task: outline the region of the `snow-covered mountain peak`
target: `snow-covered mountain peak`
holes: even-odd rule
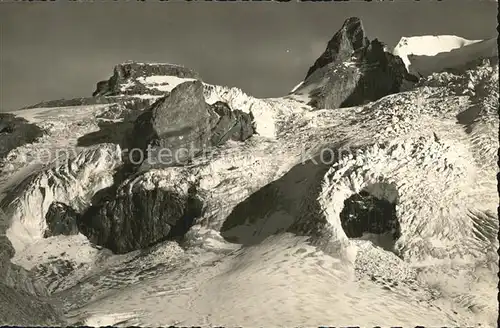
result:
[[[470,40],[454,35],[424,35],[422,36],[402,37],[396,46],[394,47],[393,52],[395,55],[402,56],[406,54],[425,55],[431,56],[443,52],[448,52],[454,49],[478,42],[483,40]]]
[[[458,36],[450,35],[426,35],[422,36],[402,37],[393,50],[393,54],[402,58],[406,67],[411,73],[419,75],[428,75],[434,72],[439,72],[445,69],[456,68],[463,66],[472,61],[482,58],[490,58],[496,56],[497,47],[495,38],[484,40],[469,40]]]

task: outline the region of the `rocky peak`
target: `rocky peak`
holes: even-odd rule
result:
[[[310,69],[303,83],[292,92],[289,97],[309,105],[317,109],[328,108],[332,109],[342,107],[358,106],[381,98],[389,94],[399,92],[404,84],[417,82],[418,79],[413,76],[409,75],[403,62],[400,58],[386,51],[385,45],[377,39],[371,41],[366,37],[361,20],[355,17],[351,17],[345,21],[341,28],[328,43],[327,48]]]
[[[151,63],[125,62],[114,67],[113,75],[108,81],[101,81],[97,83],[93,96],[105,96],[143,94],[158,95],[162,95],[171,90],[179,82],[186,80],[200,79],[198,73],[188,68],[178,65],[163,63]]]
[[[173,76],[181,78],[186,78],[199,79],[198,73],[186,67],[178,65],[166,63],[149,63],[129,62],[125,62],[114,67],[114,76],[119,80],[126,80],[131,78],[135,78],[160,75],[161,76]]]
[[[181,83],[191,80],[199,80],[200,78],[197,72],[188,68],[179,65],[162,63],[141,63],[132,61],[119,64],[114,67],[113,74],[108,80],[101,81],[96,84],[96,88],[91,97],[82,97],[78,98],[53,100],[41,102],[34,105],[25,107],[25,109],[44,107],[62,107],[85,106],[100,104],[118,104],[130,110],[142,110],[153,104],[156,100],[172,90],[176,86]],[[0,124],[0,130],[3,128]]]
[[[356,17],[350,17],[345,21],[340,29],[332,38],[328,43],[324,52],[309,69],[306,75],[306,79],[315,71],[335,61],[347,61],[357,50],[365,48],[369,44],[369,40],[366,36],[361,20]]]

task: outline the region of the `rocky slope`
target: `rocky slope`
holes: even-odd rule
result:
[[[498,148],[498,61],[484,60],[455,71],[435,72],[417,81],[408,74],[402,60],[386,52],[379,41],[366,39],[360,19],[349,18],[294,92],[282,98],[256,99],[235,88],[207,85],[192,71],[172,65],[129,63],[118,65],[111,80],[97,84],[96,97],[159,97],[150,107],[131,109],[116,105],[72,107],[18,112],[19,116],[46,130],[45,136],[10,151],[6,158],[18,160],[2,168],[0,184],[5,193],[1,205],[7,215],[2,222],[7,266],[19,265],[49,292],[51,301],[57,301],[69,324],[106,325],[230,325],[240,321],[249,326],[349,324],[374,325],[389,321],[399,325],[495,325],[496,315],[498,205],[496,152]],[[54,147],[73,150],[56,161],[37,166],[34,160],[43,152],[54,153]],[[158,161],[159,152],[198,149],[179,162]],[[47,317],[33,316],[48,325],[58,320],[58,314],[48,304]],[[24,292],[21,282],[14,282],[5,295],[18,296]],[[2,309],[1,323],[24,324]],[[155,150],[137,161],[129,155],[132,150]],[[19,296],[22,307],[41,313],[36,305]]]
[[[27,143],[31,143],[43,135],[43,130],[39,127],[30,123],[24,119],[10,114],[0,113],[0,159],[3,159],[10,151]]]
[[[175,86],[176,78],[181,79],[200,79],[199,75],[191,69],[176,65],[170,64],[163,64],[128,62],[116,66],[112,77],[108,80],[97,83],[96,89],[93,94],[93,96],[133,95],[143,94],[152,95],[163,95],[166,91],[170,90]]]
[[[32,326],[39,325],[60,325],[64,323],[62,319],[62,311],[55,309],[53,301],[47,298],[48,294],[44,285],[36,282],[34,273],[10,262],[15,252],[13,247],[8,238],[4,235],[0,235],[0,302],[1,306],[0,315],[0,322],[4,324],[13,323],[20,325]]]
[[[356,106],[379,99],[384,96],[400,91],[404,81],[417,82],[416,78],[408,73],[402,59],[384,50],[384,45],[377,39],[369,41],[359,18],[353,17],[346,20],[341,28],[329,42],[324,52],[309,70],[302,84],[295,88],[289,97],[306,103],[318,109]]]

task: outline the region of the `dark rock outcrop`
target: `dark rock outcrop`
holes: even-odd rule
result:
[[[110,90],[109,81],[107,80],[103,81],[99,81],[96,85],[96,90],[93,92],[92,96],[94,97],[98,96],[105,95],[110,92]]]
[[[17,265],[10,262],[10,259],[15,255],[15,251],[11,242],[5,235],[0,235],[0,282],[20,292],[27,293],[36,296],[46,296],[46,293],[43,287],[34,281],[32,273]]]
[[[50,206],[47,213],[45,217],[48,227],[44,234],[44,238],[60,235],[73,235],[78,234],[78,230],[77,223],[80,215],[74,209],[67,205],[63,203],[57,202],[53,202]]]
[[[64,326],[64,321],[61,319],[62,315],[56,310],[54,306],[47,301],[34,296],[28,293],[17,290],[0,282],[0,304],[3,304],[0,308],[0,325],[5,326],[22,326],[26,327],[33,326]]]
[[[59,326],[63,325],[62,315],[46,298],[47,294],[45,289],[40,284],[36,283],[32,273],[17,265],[12,264],[10,260],[14,255],[14,249],[11,243],[5,235],[0,235],[0,325],[33,326]]]
[[[124,94],[157,94],[161,95],[165,93],[157,90],[147,88],[143,85],[137,79],[141,77],[156,76],[174,76],[180,78],[200,79],[199,75],[194,71],[186,67],[170,64],[148,64],[133,62],[129,62],[115,66],[113,75],[109,80],[98,82],[95,90],[92,96],[110,96]],[[121,88],[127,84],[126,90]]]
[[[5,133],[11,133],[13,132],[13,128],[12,127],[9,123],[2,121],[0,121],[0,134]]]
[[[24,118],[18,117],[12,114],[0,113],[0,159],[4,158],[10,151],[25,144],[34,142],[35,140],[43,135],[43,130],[36,125],[30,123],[26,120]]]
[[[10,259],[15,255],[15,251],[9,239],[4,235],[0,235],[0,278],[3,280],[7,274],[7,273],[10,269]]]
[[[167,166],[182,165],[188,163],[191,159],[212,146],[217,146],[229,140],[244,141],[253,135],[255,131],[253,116],[238,110],[231,110],[226,103],[218,102],[209,106],[205,101],[203,93],[203,85],[199,80],[183,82],[177,86],[168,94],[156,102],[153,106],[138,117],[134,125],[127,144],[129,149],[140,150],[128,156],[131,162],[138,164],[144,163],[149,169],[156,165]]]
[[[132,149],[137,148],[146,152],[148,163],[153,164],[176,165],[183,164],[210,145],[211,129],[215,125],[216,117],[210,107],[204,100],[202,83],[198,81],[190,81],[181,84],[176,87],[166,96],[158,101],[149,109],[137,118],[131,135],[130,144]],[[139,152],[137,155],[131,154],[130,158],[136,163],[142,163]]]
[[[399,221],[396,215],[396,204],[385,199],[380,199],[364,190],[359,193],[351,196],[344,201],[344,207],[340,214],[341,225],[345,233],[348,238],[370,240],[373,244],[397,255],[399,255],[395,248],[396,242],[401,235],[401,229]]]
[[[316,108],[334,108],[355,106],[379,99],[389,94],[399,92],[404,81],[414,83],[419,80],[408,73],[403,61],[398,57],[384,51],[384,45],[377,39],[369,41],[366,36],[361,21],[354,17],[346,20],[342,27],[334,36],[323,53],[309,70],[303,84],[291,94],[299,95],[308,94],[310,100],[308,104]]]
[[[219,145],[229,140],[244,141],[252,136],[255,132],[255,128],[253,122],[253,117],[251,113],[245,113],[239,110],[232,111],[226,103],[219,101],[211,105],[211,109],[219,116],[219,119],[212,131],[211,143],[215,146]]]
[[[379,199],[362,190],[360,193],[352,196],[344,201],[344,207],[340,214],[342,227],[348,238],[358,238],[363,236],[363,233],[382,234],[391,232],[395,241],[400,236],[399,223],[397,219],[395,205],[385,200]]]
[[[144,248],[161,241],[169,239],[181,239],[192,224],[194,219],[201,214],[202,203],[194,194],[193,189],[184,194],[170,190],[158,189],[149,190],[142,188],[137,188],[130,193],[121,193],[114,200],[104,202],[97,206],[90,207],[79,222],[80,231],[92,242],[107,248],[116,253],[125,253],[135,250]]]

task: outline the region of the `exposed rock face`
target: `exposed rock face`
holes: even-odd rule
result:
[[[365,104],[390,94],[399,92],[404,81],[417,82],[417,78],[409,75],[403,62],[400,58],[384,51],[384,45],[376,39],[370,41],[366,38],[361,21],[357,18],[349,18],[329,42],[325,51],[308,71],[305,81],[292,94],[292,99],[296,95],[308,95],[308,104],[318,109],[346,107]]]
[[[83,217],[81,227],[82,232],[93,242],[109,249],[116,253],[124,253],[149,246],[153,243],[164,239],[168,236],[172,226],[182,217],[184,206],[182,199],[176,194],[155,190],[142,190],[131,195],[123,196],[111,201],[100,207],[92,207]]]
[[[137,148],[143,150],[148,149],[147,158],[149,164],[179,165],[184,163],[210,145],[211,129],[215,124],[217,116],[205,101],[203,94],[203,84],[199,81],[190,81],[181,84],[174,88],[171,93],[158,101],[148,110],[137,118],[130,140],[131,148]],[[141,162],[140,154],[131,154],[130,158],[136,163]]]
[[[152,76],[171,76],[183,79],[200,79],[199,75],[194,71],[185,67],[171,64],[146,64],[134,62],[128,62],[115,66],[113,76],[107,81],[102,81],[98,82],[95,90],[92,96],[109,96],[123,94],[157,94],[162,95],[166,92],[146,87],[140,80]]]
[[[99,164],[88,169],[77,169],[88,164],[70,165],[43,174],[17,189],[13,230],[19,238],[42,235],[48,206],[54,200],[71,204],[80,199],[79,211],[93,204],[80,223],[82,230],[92,241],[120,253],[148,246],[164,239],[181,237],[200,212],[202,198],[204,212],[186,237],[186,244],[216,252],[228,249],[224,240],[256,247],[244,247],[236,254],[222,258],[221,269],[239,267],[231,277],[225,270],[203,270],[202,278],[216,282],[193,291],[203,300],[220,299],[226,308],[235,302],[232,294],[219,293],[221,279],[236,283],[247,277],[255,281],[244,281],[252,301],[243,305],[249,308],[276,295],[285,293],[291,288],[276,289],[276,281],[290,281],[299,286],[331,276],[325,287],[347,288],[323,303],[308,317],[332,315],[322,311],[334,302],[350,302],[361,299],[372,291],[384,298],[375,309],[377,313],[395,312],[401,315],[397,320],[407,323],[425,318],[435,322],[455,319],[452,309],[474,310],[481,314],[496,315],[496,295],[482,294],[475,299],[476,286],[486,291],[496,286],[496,269],[481,286],[447,269],[460,270],[454,263],[466,258],[468,269],[476,271],[483,263],[496,265],[498,218],[494,213],[498,205],[497,182],[492,178],[498,169],[494,153],[498,147],[498,127],[497,106],[467,115],[474,122],[455,120],[475,100],[469,96],[458,97],[447,81],[442,86],[429,85],[359,107],[336,111],[310,111],[296,102],[284,98],[244,103],[250,99],[233,90],[214,91],[211,98],[225,101],[231,109],[246,108],[260,120],[277,117],[276,139],[254,138],[245,143],[216,148],[218,152],[210,161],[196,157],[190,166],[151,170],[141,175],[124,174],[127,183],[118,186],[114,167],[120,160],[110,156],[101,161],[82,158],[82,162]],[[124,265],[117,268],[115,260],[103,252],[95,263],[109,266],[103,270],[81,270],[64,280],[55,297],[64,296],[64,306],[79,311],[106,309],[110,313],[134,313],[138,300],[148,301],[141,314],[129,321],[144,326],[164,324],[160,311],[174,313],[183,303],[169,302],[159,309],[151,295],[158,285],[146,283],[138,288],[116,288],[135,283],[150,272],[155,276],[168,271],[174,277],[185,273],[174,267],[169,252],[153,254],[155,266],[146,267],[143,255],[126,257]],[[429,264],[430,257],[441,271],[459,280],[440,280],[440,288],[446,285],[465,286],[464,291],[446,292],[453,307],[428,315],[432,301],[421,288],[427,284],[435,286],[437,274],[420,274],[418,284],[407,284],[420,290],[401,289],[401,279],[413,279],[414,268]],[[374,186],[378,184],[392,185],[398,197],[397,216],[402,228],[395,246],[399,256],[381,250],[365,240],[348,240],[366,231],[379,233],[387,230],[387,218],[393,218],[392,192],[380,198]],[[187,115],[180,106],[201,104],[201,100],[183,99],[168,106],[169,94],[153,106],[170,119],[152,120],[154,112],[149,113],[150,132],[161,131],[169,138],[169,124],[177,122],[170,109],[182,119]],[[222,135],[243,138],[231,132],[232,115],[224,104],[206,101],[214,105],[206,107],[210,145],[218,125]],[[391,57],[380,52],[380,45],[373,41],[352,64],[344,65],[347,73],[367,74],[357,61],[390,66]],[[346,307],[357,312],[339,313],[340,320],[349,321],[356,315],[367,325],[374,321],[390,321],[389,317],[375,318],[362,307]],[[357,195],[368,189],[372,198],[386,199],[370,211]],[[274,275],[266,295],[252,289],[268,273]],[[294,294],[301,297],[299,307],[310,304],[311,289],[305,287]],[[390,291],[383,291],[370,280],[395,279]],[[484,77],[490,79],[498,95],[498,72],[498,68]],[[61,135],[49,135],[50,144],[41,144],[37,152],[61,141]],[[23,306],[2,297],[0,310]],[[117,187],[106,199],[94,193],[112,185]],[[362,278],[362,289],[351,288],[353,273]],[[164,290],[179,287],[174,278],[171,282],[162,279]],[[115,108],[104,115],[111,119],[120,115],[121,109]],[[417,317],[407,318],[418,304],[424,304]],[[365,224],[374,212],[378,222],[374,227]],[[348,77],[355,87],[364,81],[362,76],[357,79]],[[300,327],[309,324],[301,319],[290,323]],[[110,325],[123,324],[125,318],[117,317]],[[456,326],[476,319],[456,319]],[[280,267],[284,270],[263,271],[262,261],[266,268]],[[309,78],[330,67],[331,63],[315,71]],[[33,238],[18,243],[33,246]],[[166,325],[186,315],[178,314],[179,318],[168,318]],[[482,87],[473,91],[482,99]],[[284,263],[282,255],[288,255],[292,262]],[[383,88],[391,88],[393,80],[389,79]],[[475,278],[486,278],[485,270],[481,272]],[[137,129],[135,137],[140,138],[144,131]],[[274,109],[277,116],[263,116]],[[332,147],[332,152],[322,152],[325,146]],[[65,290],[68,281],[77,285]],[[299,271],[308,273],[298,281]],[[354,214],[352,220],[345,220],[346,214]],[[441,296],[435,305],[443,306]],[[117,304],[116,298],[129,301]],[[206,322],[203,316],[193,321]],[[286,304],[277,311],[290,309]],[[358,204],[345,205],[354,199]],[[145,293],[134,298],[140,289]],[[294,265],[298,271],[287,270]]]
[[[230,139],[237,141],[243,141],[249,138],[256,132],[253,123],[253,118],[252,114],[245,113],[239,110],[232,111],[226,103],[218,101],[211,106],[212,110],[219,116],[219,120],[212,131],[212,145],[218,145],[223,143]]]
[[[326,65],[323,78],[325,82],[322,86],[313,91],[310,105],[317,108],[330,108],[347,107],[361,105],[381,98],[389,94],[395,93],[399,92],[401,86],[407,74],[404,64],[400,58],[392,55],[383,51],[383,45],[376,39],[371,41],[368,47],[358,54],[359,57],[352,63],[335,63]],[[412,82],[418,82],[414,78]]]
[[[64,325],[59,313],[55,309],[53,305],[41,299],[23,291],[19,291],[11,287],[0,282],[0,303],[3,305],[0,309],[0,325],[25,326],[59,326]]]
[[[73,235],[78,234],[77,222],[79,215],[74,209],[67,205],[63,203],[57,202],[53,202],[50,206],[47,213],[45,217],[47,224],[47,229],[44,234],[44,238],[60,235]]]
[[[99,81],[96,85],[96,89],[93,93],[92,96],[94,97],[102,95],[104,95],[110,92],[109,80],[104,80],[106,81]]]
[[[5,133],[12,133],[13,131],[13,129],[11,125],[6,122],[0,121],[0,134]]]
[[[105,247],[116,253],[126,253],[134,250],[141,249],[163,240],[181,238],[191,226],[194,218],[200,215],[201,209],[201,201],[195,196],[195,190],[186,183],[173,180],[170,187],[148,189],[138,178],[124,185],[114,200],[106,201],[99,205],[91,207],[83,216],[79,223],[80,229],[92,242]]]
[[[4,285],[14,289],[18,292],[31,295],[34,297],[43,297],[47,296],[47,290],[37,281],[33,277],[33,272],[29,271],[18,265],[13,264],[10,260],[14,256],[15,252],[13,245],[5,235],[0,235],[0,285]],[[0,312],[0,318],[1,316],[1,310]],[[0,323],[2,323],[1,319]]]
[[[14,248],[8,239],[5,235],[0,235],[0,325],[15,325],[36,326],[43,325],[58,326],[63,324],[60,314],[55,308],[44,299],[46,292],[42,286],[35,282],[31,273],[19,266],[13,264],[9,261],[14,255]]]
[[[344,62],[350,60],[353,53],[367,47],[369,43],[369,41],[365,33],[361,20],[356,17],[351,17],[346,20],[339,31],[336,33],[328,43],[326,50],[324,52],[309,69],[306,75],[306,79],[315,71],[333,62]]]
[[[11,242],[9,240],[5,235],[0,235],[0,279],[1,277],[3,282],[3,279],[9,270],[10,264],[10,259],[14,256],[15,252]]]
[[[177,86],[168,94],[156,102],[153,106],[138,117],[134,126],[129,143],[131,149],[137,148],[146,151],[144,158],[140,159],[140,154],[130,154],[129,158],[135,163],[140,163],[147,158],[145,165],[151,167],[157,164],[164,166],[182,165],[211,146],[217,146],[229,140],[244,141],[255,133],[254,119],[251,113],[246,113],[239,110],[232,110],[225,102],[217,101],[211,105],[207,104],[204,97],[204,87],[200,81],[195,80],[182,83]]]
[[[360,238],[365,233],[380,235],[386,234],[390,234],[393,246],[395,241],[400,237],[400,230],[396,214],[395,204],[390,203],[386,200],[377,198],[365,191],[361,192],[352,196],[344,201],[344,208],[340,214],[340,218],[343,230],[349,238]]]
[[[30,124],[24,119],[11,114],[0,113],[0,159],[7,155],[11,150],[24,144],[32,142],[43,135],[43,130],[34,124]]]

